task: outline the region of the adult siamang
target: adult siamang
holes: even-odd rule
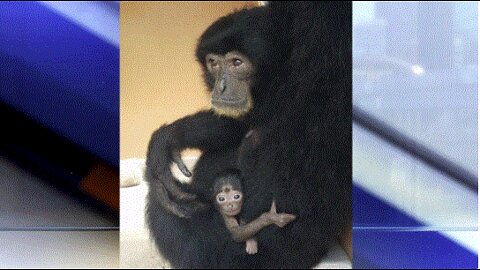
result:
[[[281,3],[271,2],[268,6],[238,11],[219,19],[206,30],[199,40],[196,55],[203,68],[205,80],[211,94],[212,109],[191,115],[161,127],[153,133],[148,149],[146,176],[149,186],[147,217],[152,235],[161,253],[174,267],[191,268],[276,268],[311,267],[318,263],[351,220],[351,2],[299,2]],[[211,202],[212,186],[216,175],[227,168],[237,168],[242,172],[244,204],[239,217],[248,223],[270,209],[273,199],[279,211],[295,215],[297,219],[283,228],[268,226],[257,233],[258,253],[252,256],[245,252],[245,243],[234,242],[220,215]],[[192,173],[183,164],[179,152],[186,148],[198,148],[203,152]],[[192,176],[191,184],[183,184],[177,181],[170,171],[170,163],[175,163],[185,175]]]

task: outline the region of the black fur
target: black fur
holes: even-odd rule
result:
[[[211,112],[202,112],[186,117],[160,129],[153,134],[148,150],[146,177],[150,184],[147,211],[147,218],[154,238],[161,252],[175,267],[190,268],[310,268],[319,262],[351,217],[351,2],[294,2],[282,3],[272,2],[268,7],[240,11],[222,18],[211,26],[201,37],[197,53],[198,60],[203,64],[206,53],[237,50],[247,55],[254,62],[258,72],[253,90],[254,110],[240,120],[229,119],[215,115]],[[197,164],[191,185],[180,185],[186,190],[196,193],[201,201],[208,202],[215,176],[226,168],[236,167],[242,171],[242,185],[245,197],[241,218],[250,221],[269,210],[272,200],[276,200],[278,212],[296,214],[296,220],[283,228],[269,226],[258,233],[259,253],[253,256],[246,253],[244,243],[234,243],[215,209],[211,207],[186,219],[177,217],[162,209],[154,184],[169,170],[171,149],[181,149],[195,146],[204,152]],[[253,130],[255,135],[244,137],[248,130]],[[206,75],[206,83],[211,86],[213,80]]]

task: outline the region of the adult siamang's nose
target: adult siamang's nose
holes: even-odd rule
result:
[[[222,78],[220,82],[219,89],[221,94],[223,94],[226,89],[225,78]]]

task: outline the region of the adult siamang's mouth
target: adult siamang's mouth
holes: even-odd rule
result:
[[[216,114],[236,118],[241,117],[250,111],[253,105],[251,99],[248,97],[244,98],[240,98],[236,97],[228,98],[213,95],[211,101],[213,110]]]
[[[246,107],[248,103],[247,99],[243,98],[212,98],[212,105],[215,107],[227,108],[236,109],[242,109]]]

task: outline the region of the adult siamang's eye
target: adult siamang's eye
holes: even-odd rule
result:
[[[241,195],[237,194],[235,196],[234,194],[234,199],[237,200],[241,197],[239,196]]]
[[[208,60],[209,64],[213,67],[216,67],[218,65],[217,61],[214,60],[216,59],[211,58],[209,59]]]
[[[218,197],[218,201],[221,202],[225,201],[225,198],[223,197]]]
[[[235,60],[234,58],[233,65],[237,67],[238,66],[239,66],[243,63],[240,59],[236,58]]]

